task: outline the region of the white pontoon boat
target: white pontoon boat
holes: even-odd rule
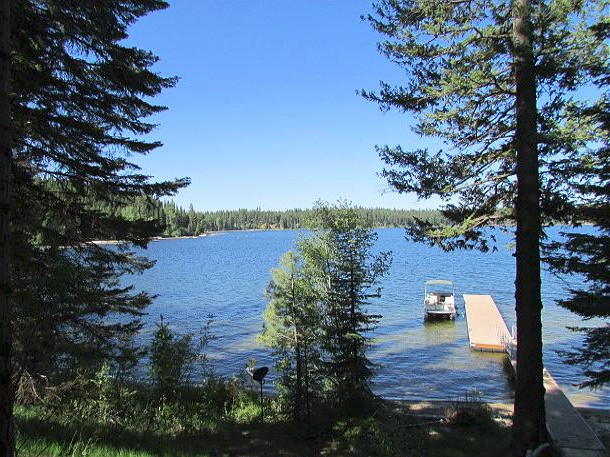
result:
[[[425,282],[424,315],[425,319],[438,318],[448,318],[454,320],[457,314],[457,309],[455,301],[455,290],[452,281],[446,280],[430,280]]]

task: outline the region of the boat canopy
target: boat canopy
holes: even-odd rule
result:
[[[453,285],[453,282],[448,280],[430,280],[425,282],[425,285]]]

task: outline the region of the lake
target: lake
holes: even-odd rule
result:
[[[510,401],[511,390],[502,367],[503,355],[473,352],[469,346],[462,294],[491,294],[510,328],[515,322],[514,299],[514,261],[511,235],[496,230],[498,251],[487,253],[468,251],[445,252],[440,249],[406,241],[403,229],[379,229],[376,249],[393,251],[393,261],[389,273],[380,282],[382,297],[372,302],[368,311],[383,316],[376,330],[370,356],[377,366],[372,389],[385,398],[454,400],[476,391],[487,401]],[[257,344],[256,335],[263,329],[262,313],[266,305],[263,293],[270,279],[270,270],[276,266],[282,254],[293,247],[299,235],[298,231],[257,231],[253,232],[231,232],[193,239],[174,239],[152,242],[144,254],[157,262],[155,267],[138,276],[130,277],[135,286],[158,296],[148,309],[144,338],[149,339],[161,314],[177,333],[199,332],[209,313],[215,315],[211,330],[216,337],[207,350],[216,374],[227,376],[242,373],[249,358],[255,358],[259,365],[273,366],[273,358],[269,350]],[[566,326],[582,325],[580,318],[555,304],[555,300],[565,296],[567,287],[578,284],[583,278],[555,276],[543,271],[543,333],[545,366],[576,405],[610,408],[610,389],[594,391],[577,389],[574,385],[582,380],[578,368],[563,363],[557,352],[579,344],[582,337],[577,333],[567,330]],[[423,286],[427,279],[449,279],[454,281],[460,314],[455,321],[425,323],[423,319]],[[550,237],[558,237],[560,229],[551,228]],[[601,325],[601,321],[592,321],[586,324]]]

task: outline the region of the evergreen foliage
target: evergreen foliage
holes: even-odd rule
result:
[[[372,249],[377,235],[355,209],[344,202],[332,207],[321,203],[314,208],[310,222],[311,233],[298,241],[298,253],[289,252],[282,258],[280,268],[273,271],[273,278],[268,288],[269,303],[264,315],[266,326],[262,341],[275,349],[279,367],[283,375],[279,380],[279,390],[291,398],[294,414],[298,418],[298,409],[305,396],[308,418],[312,399],[318,394],[320,385],[327,404],[348,408],[362,406],[361,400],[371,396],[369,383],[373,373],[371,363],[365,354],[370,344],[369,334],[381,316],[370,313],[367,308],[371,298],[380,297],[380,289],[373,289],[379,277],[387,272],[390,262],[390,253],[373,254]]]
[[[123,0],[66,2],[62,0],[39,2],[15,0],[11,3],[12,51],[13,164],[10,204],[10,226],[13,316],[14,380],[27,371],[32,377],[43,376],[50,378],[73,375],[75,367],[96,370],[103,359],[121,367],[135,363],[141,354],[131,343],[131,337],[142,327],[138,319],[152,298],[148,294],[136,292],[119,280],[121,275],[139,273],[152,264],[129,251],[129,245],[145,246],[151,236],[159,234],[161,227],[156,219],[121,213],[122,202],[129,200],[153,202],[162,197],[172,195],[189,181],[185,180],[152,183],[128,157],[138,154],[147,154],[160,146],[159,142],[141,139],[155,128],[146,118],[166,108],[151,103],[151,98],[175,84],[176,79],[163,77],[150,69],[158,58],[148,51],[125,45],[128,27],[142,16],[168,6],[161,0]],[[128,242],[121,246],[107,247],[90,242],[101,238]]]
[[[521,453],[545,440],[544,399],[542,373],[539,241],[543,234],[541,227],[556,220],[570,225],[580,219],[580,173],[574,173],[574,165],[587,167],[589,148],[604,135],[595,116],[586,115],[588,109],[597,107],[607,96],[608,54],[608,3],[603,0],[531,1],[527,0],[502,1],[382,0],[376,4],[374,13],[366,18],[385,39],[378,46],[382,53],[406,71],[406,84],[397,86],[383,82],[378,92],[361,91],[364,97],[379,104],[383,110],[395,109],[416,114],[414,132],[443,140],[448,147],[434,151],[418,148],[382,147],[377,150],[387,166],[382,173],[398,192],[413,192],[424,199],[436,194],[447,203],[441,211],[450,223],[438,225],[422,221],[408,232],[414,239],[440,245],[445,248],[476,248],[486,251],[491,247],[483,229],[488,225],[516,226],[516,250],[517,272],[515,296],[519,339],[514,428],[516,450]]]
[[[269,303],[263,314],[265,329],[259,338],[262,343],[272,348],[277,359],[276,368],[280,375],[277,385],[280,400],[282,404],[288,404],[290,413],[296,421],[306,420],[309,427],[313,405],[321,396],[320,346],[321,324],[321,311],[316,290],[316,278],[312,276],[311,268],[306,264],[307,259],[293,251],[289,251],[280,258],[280,266],[272,271],[272,279],[269,284],[266,293]]]
[[[384,146],[377,149],[386,166],[382,173],[392,187],[400,193],[414,192],[423,199],[435,195],[447,202],[442,211],[449,224],[420,223],[410,231],[418,239],[432,240],[448,248],[460,247],[488,249],[489,245],[482,228],[491,225],[514,226],[516,193],[514,136],[516,125],[511,11],[509,2],[487,2],[470,0],[458,2],[382,0],[377,6],[374,14],[366,18],[385,39],[379,46],[381,53],[407,71],[407,83],[395,87],[384,82],[378,92],[361,91],[364,97],[379,104],[382,110],[394,109],[418,114],[414,131],[423,136],[443,139],[449,147],[433,151],[416,147],[408,151],[400,146]],[[532,11],[535,74],[540,106],[538,110],[538,148],[541,159],[540,186],[543,223],[571,223],[582,219],[574,207],[574,164],[587,165],[589,144],[604,137],[598,120],[585,109],[588,103],[598,106],[607,92],[608,50],[604,43],[608,33],[608,7],[603,0],[580,1],[538,1]],[[585,97],[579,90],[584,87],[588,90]]]
[[[365,354],[370,342],[368,335],[382,316],[369,313],[367,308],[371,298],[381,297],[381,289],[373,289],[380,277],[388,272],[392,255],[388,252],[373,254],[372,250],[377,237],[374,231],[356,211],[345,202],[335,206],[320,204],[314,209],[313,227],[320,227],[313,231],[312,240],[302,245],[303,254],[316,264],[323,286],[323,331],[322,346],[328,357],[325,361],[325,375],[330,384],[336,401],[354,405],[365,396],[370,395],[369,383],[373,373],[371,363]]]
[[[313,209],[297,209],[281,211],[249,209],[211,211],[202,212],[194,210],[192,203],[187,210],[171,201],[167,202],[150,201],[142,197],[137,197],[123,203],[116,211],[125,217],[131,220],[139,218],[150,221],[156,221],[164,227],[163,236],[171,237],[178,236],[194,236],[213,231],[256,230],[276,230],[287,229],[294,230],[306,228],[313,215]],[[446,220],[437,210],[403,210],[379,208],[366,208],[358,207],[354,210],[372,227],[405,227],[414,225],[417,219],[424,220],[437,225]],[[100,210],[108,212],[112,210],[99,202],[91,203]]]
[[[313,215],[313,209],[273,210],[248,209],[209,211],[196,211],[191,203],[188,210],[171,201],[162,201],[144,196],[134,196],[120,199],[112,203],[91,199],[85,204],[90,209],[118,219],[125,219],[132,222],[138,221],[163,228],[162,237],[195,236],[214,231],[254,230],[278,230],[285,229],[296,230],[306,228]],[[404,210],[380,208],[368,208],[358,207],[354,209],[373,227],[402,227],[413,226],[416,220],[423,220],[436,224],[441,224],[446,220],[439,211],[430,209],[416,210]],[[44,184],[51,188],[57,187],[52,180]]]
[[[580,180],[575,186],[580,196],[578,207],[579,214],[596,228],[594,233],[580,233],[575,230],[561,233],[566,237],[565,243],[551,244],[548,261],[554,270],[566,274],[578,274],[584,276],[585,281],[581,287],[570,290],[570,296],[559,301],[559,304],[588,320],[598,318],[607,321],[599,326],[578,327],[573,330],[584,332],[585,337],[583,346],[566,353],[568,363],[582,365],[587,379],[580,386],[597,387],[610,383],[610,326],[607,322],[610,316],[610,115],[607,98],[602,104],[582,114],[596,116],[605,132],[599,148],[591,150],[587,162],[572,164],[574,173],[580,176]]]
[[[198,353],[193,346],[193,335],[189,333],[178,337],[171,330],[168,324],[164,322],[161,315],[161,321],[157,325],[157,329],[154,334],[150,347],[150,357],[149,370],[151,379],[153,384],[161,395],[174,395],[184,383],[189,380],[193,366],[197,358]]]

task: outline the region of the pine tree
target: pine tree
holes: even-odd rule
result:
[[[387,57],[406,70],[407,85],[395,87],[383,82],[379,93],[362,91],[364,97],[380,104],[382,109],[396,109],[416,114],[417,123],[413,130],[423,136],[441,138],[449,148],[432,153],[425,149],[404,150],[400,147],[382,147],[377,150],[388,167],[382,173],[398,192],[414,192],[420,197],[440,196],[446,204],[442,212],[450,223],[442,225],[421,221],[408,231],[414,239],[437,244],[445,248],[478,248],[485,251],[491,247],[484,228],[490,225],[516,226],[516,249],[517,271],[515,294],[519,341],[513,434],[516,451],[521,454],[545,440],[544,391],[542,381],[542,360],[539,244],[544,224],[554,222],[574,223],[578,216],[573,182],[579,178],[569,172],[569,163],[584,163],[586,146],[597,140],[596,122],[590,117],[581,117],[582,107],[608,89],[602,78],[608,74],[608,52],[603,40],[607,35],[608,5],[603,1],[540,1],[532,4],[527,0],[503,1],[381,0],[367,20],[387,39],[378,46]],[[578,90],[584,87],[588,90],[586,98]]]
[[[191,235],[192,235],[196,234],[198,223],[197,214],[194,209],[192,203],[189,207],[188,214],[188,219],[187,232]]]
[[[112,248],[94,244],[93,240],[112,239],[145,246],[149,237],[159,231],[159,223],[147,218],[125,219],[119,210],[125,201],[141,197],[151,200],[174,193],[189,181],[151,182],[128,157],[153,151],[161,143],[139,139],[155,127],[144,118],[165,109],[150,103],[149,99],[175,83],[176,79],[162,77],[149,69],[158,60],[152,53],[124,44],[128,27],[142,16],[168,6],[164,1],[124,0],[67,2],[60,0],[41,2],[15,0],[11,2],[12,109],[12,186],[10,196],[13,304],[13,368],[18,367],[16,374],[59,376],[69,374],[73,365],[94,366],[104,359],[127,365],[139,356],[129,342],[141,325],[137,319],[151,299],[147,294],[134,292],[118,280],[122,274],[142,271],[152,264],[130,252],[127,244]],[[0,429],[5,430],[7,417],[3,413]],[[108,319],[121,314],[122,319]]]
[[[272,279],[268,286],[266,293],[269,302],[264,312],[265,329],[260,338],[261,342],[273,348],[277,358],[276,367],[281,374],[277,383],[280,399],[286,399],[290,406],[292,416],[298,421],[303,420],[303,410],[308,427],[309,426],[314,399],[319,396],[320,384],[320,332],[321,314],[316,292],[316,278],[311,276],[309,268],[304,264],[301,256],[293,251],[288,251],[280,260],[280,266],[272,271]]]
[[[322,326],[323,331],[322,344],[325,355],[325,374],[333,392],[334,401],[344,402],[344,406],[357,405],[358,401],[370,394],[369,383],[373,373],[371,363],[366,354],[370,341],[369,333],[375,326],[381,316],[369,312],[367,308],[371,299],[380,296],[380,289],[374,288],[379,278],[388,271],[391,260],[390,252],[373,255],[371,251],[378,236],[348,203],[342,202],[335,207],[320,203],[315,207],[312,223],[315,228],[309,242],[300,245],[303,255],[317,270],[316,276],[320,278],[324,319]]]
[[[371,299],[380,296],[380,289],[374,288],[380,276],[387,272],[391,259],[389,252],[373,255],[371,251],[377,236],[359,215],[356,209],[345,203],[334,206],[319,203],[309,223],[316,229],[298,241],[297,252],[290,251],[282,257],[279,268],[273,270],[273,277],[267,289],[269,303],[264,313],[265,331],[261,337],[262,342],[274,348],[278,360],[277,367],[282,374],[279,380],[280,394],[290,399],[294,416],[298,418],[304,402],[308,421],[313,399],[323,393],[328,403],[345,408],[363,406],[359,401],[371,394],[369,384],[372,374],[372,365],[366,355],[370,342],[369,334],[381,316],[370,313],[367,308]],[[321,385],[325,385],[325,392],[320,392]]]

